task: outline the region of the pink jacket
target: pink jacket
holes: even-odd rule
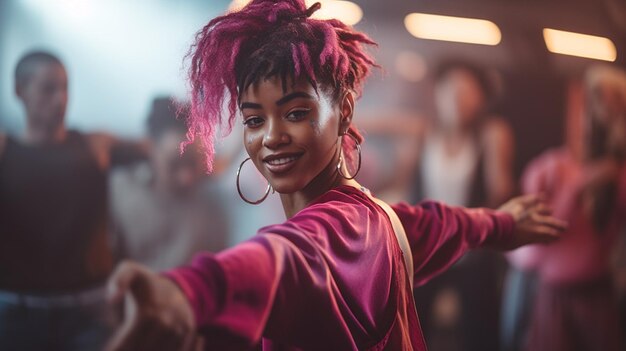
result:
[[[400,249],[386,213],[359,190],[348,186],[342,186],[329,191],[284,223],[261,228],[254,238],[233,248],[214,255],[206,253],[199,254],[190,265],[165,273],[182,288],[192,305],[199,328],[206,335],[207,349],[223,350],[246,349],[261,343],[263,350],[426,350],[412,298],[412,293]],[[492,246],[504,245],[513,233],[514,222],[510,215],[484,209],[451,208],[437,202],[426,202],[413,206],[402,204],[393,206],[406,231],[413,255],[415,285],[421,285],[450,266],[469,249],[484,244]]]

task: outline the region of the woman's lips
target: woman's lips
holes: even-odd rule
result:
[[[303,154],[290,154],[288,155],[272,155],[265,158],[263,162],[268,170],[273,173],[284,173],[288,171],[293,168],[296,162]]]

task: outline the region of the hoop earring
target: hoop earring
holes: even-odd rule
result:
[[[343,173],[342,168],[342,163],[343,159],[341,155],[343,152],[343,146],[340,151],[340,155],[338,164],[337,165],[337,170],[340,175],[345,179],[347,180],[351,180],[355,178],[359,172],[361,167],[361,147],[357,139],[349,133],[348,132],[344,132],[341,136],[341,138],[346,135],[347,135],[355,142],[355,146],[358,152],[358,159],[357,168],[354,174],[350,177],[347,176]]]
[[[253,201],[248,200],[243,194],[241,190],[240,183],[240,175],[243,165],[252,158],[248,157],[241,163],[237,171],[236,178],[236,184],[238,193],[242,200],[249,204],[256,205],[260,204],[261,203],[267,198],[269,194],[271,189],[271,186],[268,181],[268,185],[265,194],[259,200]]]

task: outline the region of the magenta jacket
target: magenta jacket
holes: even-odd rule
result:
[[[204,253],[198,255],[191,264],[165,273],[181,287],[191,303],[199,329],[206,337],[206,348],[212,350],[233,350],[260,347],[264,350],[426,350],[414,305],[402,253],[385,212],[360,190],[347,186],[342,186],[329,191],[284,223],[261,228],[255,238],[215,255]],[[414,206],[403,204],[392,206],[406,230],[413,256],[415,286],[421,285],[449,267],[469,249],[483,245],[495,246],[504,245],[513,233],[514,221],[510,215],[485,209],[467,209],[450,207],[434,202],[425,202]]]

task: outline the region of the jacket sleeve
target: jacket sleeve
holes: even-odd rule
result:
[[[393,206],[405,229],[413,256],[415,286],[420,286],[444,271],[457,261],[462,255],[470,249],[480,247],[504,248],[512,236],[514,228],[514,220],[508,213],[486,209],[468,209],[460,207],[450,207],[438,202],[426,201],[413,206],[403,203]]]
[[[168,271],[164,274],[174,281],[183,291],[193,309],[198,328],[206,337],[210,349],[244,350],[254,345],[260,340],[276,300],[286,295],[293,297],[304,296],[299,290],[319,277],[317,273],[321,268],[312,261],[316,255],[315,250],[310,246],[307,258],[307,245],[302,242],[296,244],[279,235],[271,234],[264,234],[217,254],[205,253],[198,254],[189,265]],[[299,305],[295,297],[288,304],[295,306]]]
[[[339,210],[337,206],[328,206],[323,209],[308,210],[298,215],[298,221],[262,228],[255,237],[230,249],[216,254],[204,253],[197,255],[190,265],[172,270],[164,274],[176,282],[186,295],[195,314],[197,325],[209,344],[208,348],[218,350],[248,349],[259,342],[261,336],[275,337],[284,341],[305,342],[313,349],[324,349],[325,340],[310,333],[310,325],[315,325],[316,332],[342,345],[342,349],[355,348],[346,336],[350,334],[345,323],[330,323],[341,318],[340,307],[344,298],[334,278],[337,266],[353,274],[352,266],[360,261],[362,237],[357,227],[353,228],[344,217],[365,219],[361,212],[351,212],[350,206]]]

